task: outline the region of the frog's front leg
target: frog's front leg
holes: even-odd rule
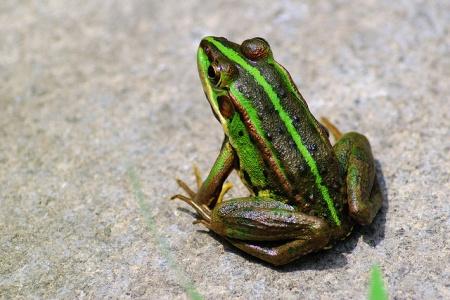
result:
[[[235,165],[236,155],[227,138],[225,138],[218,156],[208,176],[204,182],[202,182],[200,175],[197,169],[194,170],[197,183],[198,193],[189,188],[187,184],[180,180],[176,180],[180,186],[188,195],[188,196],[178,194],[173,196],[171,199],[179,199],[189,204],[196,210],[199,215],[201,220],[210,221],[211,209],[215,205],[217,201],[221,199],[226,192],[231,188],[231,184],[224,184],[224,182],[229,175]]]
[[[382,196],[377,178],[376,179],[374,160],[369,142],[365,136],[355,132],[350,132],[343,135],[334,146],[335,153],[340,165],[341,173],[345,174],[347,189],[347,193],[349,212],[350,216],[359,223],[363,225],[370,224],[380,208],[382,203]]]
[[[324,248],[329,242],[332,230],[325,220],[299,212],[296,208],[280,201],[264,197],[249,197],[228,200],[218,203],[212,211],[211,222],[202,221],[209,229],[226,238],[236,247],[250,254],[274,265],[283,265],[304,255]]]

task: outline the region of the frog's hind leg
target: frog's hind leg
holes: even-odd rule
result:
[[[359,223],[363,225],[370,224],[380,208],[382,203],[382,197],[378,181],[375,175],[375,168],[374,161],[369,142],[365,136],[355,132],[350,132],[343,135],[334,146],[335,153],[340,165],[341,172],[346,179],[348,206],[350,216]]]
[[[284,265],[310,253],[325,249],[329,239],[323,235],[317,234],[313,240],[305,239],[299,239],[290,241],[276,242],[264,242],[246,241],[234,239],[227,239],[232,245],[247,253],[273,265],[278,266]]]
[[[257,197],[249,197],[224,201],[216,205],[212,212],[211,223],[201,222],[218,234],[227,238],[233,245],[249,254],[259,258],[274,265],[282,265],[294,260],[306,254],[322,249],[329,243],[332,230],[326,221],[320,218],[304,214],[298,211],[294,207],[273,199]]]

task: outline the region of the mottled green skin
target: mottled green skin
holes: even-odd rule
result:
[[[353,132],[342,135],[334,147],[330,143],[326,129],[314,118],[287,71],[273,59],[269,44],[260,38],[250,39],[239,45],[222,38],[205,37],[200,44],[197,59],[200,76],[204,90],[215,116],[223,126],[225,137],[221,152],[210,173],[195,195],[191,192],[191,199],[183,199],[198,211],[203,224],[244,251],[275,265],[284,264],[310,252],[317,251],[348,235],[354,223],[370,224],[381,205],[382,199],[375,176],[374,162],[368,140],[363,135]],[[237,170],[242,180],[252,193],[250,197],[222,201],[219,195],[225,180],[233,169]]]

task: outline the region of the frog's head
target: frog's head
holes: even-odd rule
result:
[[[199,74],[203,87],[203,89],[215,116],[223,126],[226,134],[228,122],[235,112],[235,104],[239,101],[239,97],[235,94],[236,86],[251,88],[245,78],[242,64],[254,64],[261,60],[271,58],[272,54],[268,44],[263,38],[254,38],[246,40],[240,45],[227,40],[226,38],[208,36],[202,39],[197,54],[197,62]]]

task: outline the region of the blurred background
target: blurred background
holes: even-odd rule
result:
[[[391,299],[449,299],[449,258],[449,149],[450,1],[260,1],[23,1],[1,0],[0,10],[0,298],[134,298],[159,299],[212,298],[361,299],[367,296],[370,267],[379,264]],[[316,117],[326,116],[343,131],[356,130],[368,136],[372,145],[386,200],[374,223],[367,227],[358,227],[350,237],[332,249],[307,256],[285,267],[275,269],[243,254],[192,223],[193,211],[182,203],[167,201],[170,196],[180,191],[173,180],[180,177],[193,185],[192,164],[197,164],[205,176],[216,157],[223,137],[222,129],[213,116],[204,95],[196,70],[196,52],[199,41],[205,35],[224,36],[237,43],[254,36],[264,37],[271,45],[275,58],[288,69]],[[236,176],[231,176],[235,187],[229,196],[247,195]]]

